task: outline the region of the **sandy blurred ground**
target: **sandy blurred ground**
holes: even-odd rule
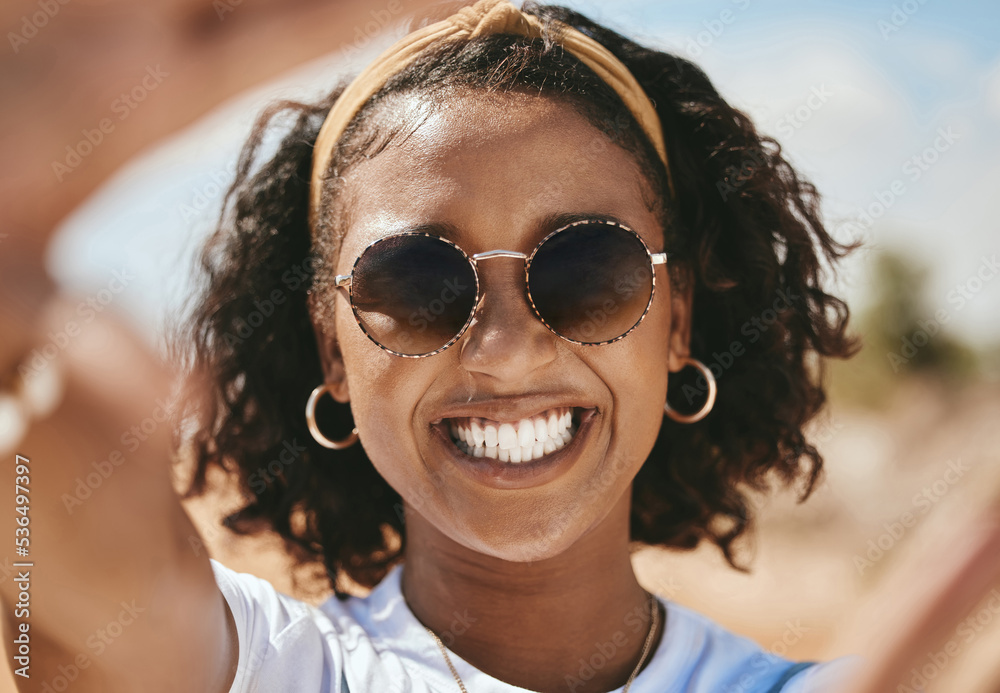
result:
[[[980,506],[1000,489],[1000,383],[981,383],[956,390],[936,380],[913,378],[899,385],[885,410],[871,411],[833,405],[814,428],[814,436],[826,457],[826,477],[806,504],[797,505],[793,492],[783,492],[758,500],[759,528],[749,554],[752,571],[746,575],[728,568],[716,550],[707,547],[690,553],[646,549],[636,554],[635,563],[642,583],[651,590],[705,614],[735,632],[748,635],[770,651],[794,659],[823,659],[866,651],[865,641],[853,632],[887,596],[885,579],[971,508]],[[238,538],[219,526],[216,518],[237,499],[222,493],[186,504],[211,555],[231,567],[267,578],[279,589],[317,604],[330,594],[309,568],[293,572],[291,562],[274,536]],[[934,674],[930,692],[1000,693],[1000,613],[994,614],[983,603],[976,629],[963,632],[959,654],[935,665],[929,656],[926,672]],[[15,690],[6,675],[0,683],[1,693]],[[908,528],[900,522],[906,512],[915,518]],[[199,538],[191,537],[192,550],[200,550]]]

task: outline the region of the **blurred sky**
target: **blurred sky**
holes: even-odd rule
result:
[[[750,114],[764,132],[776,136],[799,169],[815,182],[823,195],[826,221],[841,240],[862,236],[868,246],[846,266],[842,281],[852,308],[861,309],[870,293],[872,251],[885,247],[900,249],[931,268],[926,288],[929,318],[941,307],[950,314],[948,328],[977,343],[1000,341],[1000,278],[975,277],[985,260],[1000,254],[1000,6],[996,1],[808,2],[785,0],[666,1],[662,0],[574,0],[563,3],[644,43],[676,52],[700,64],[727,99]],[[108,284],[112,270],[126,267],[137,277],[116,301],[154,336],[166,312],[191,292],[190,263],[197,245],[211,228],[238,150],[262,104],[279,97],[317,98],[346,71],[356,69],[405,32],[402,26],[382,33],[353,61],[330,55],[225,104],[197,124],[151,148],[123,169],[67,221],[50,257],[53,271],[66,286],[91,293]],[[960,284],[969,298],[960,304],[953,296]],[[877,218],[861,216],[883,205],[886,211]]]

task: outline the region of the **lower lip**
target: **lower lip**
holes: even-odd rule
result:
[[[569,469],[578,459],[597,417],[597,409],[581,410],[578,428],[571,441],[565,446],[536,460],[519,463],[508,463],[486,457],[475,457],[464,453],[453,443],[444,423],[432,425],[433,436],[444,458],[450,461],[460,470],[477,483],[499,489],[518,489],[543,485],[557,478]]]

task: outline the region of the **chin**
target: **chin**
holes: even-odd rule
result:
[[[479,503],[479,512],[457,516],[453,528],[438,528],[444,532],[454,541],[473,551],[505,561],[519,563],[543,561],[557,557],[567,551],[583,537],[597,524],[599,518],[584,518],[577,512],[552,513],[552,509],[559,504],[549,501],[537,500],[528,508],[525,503],[505,503],[495,513],[483,512],[487,503]]]

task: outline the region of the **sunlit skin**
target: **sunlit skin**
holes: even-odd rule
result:
[[[628,549],[631,482],[651,450],[662,423],[668,372],[680,370],[689,342],[689,297],[671,289],[666,266],[657,266],[656,296],[643,322],[626,338],[605,346],[579,346],[560,339],[539,321],[524,298],[523,260],[492,259],[479,265],[483,295],[472,324],[457,344],[429,358],[403,359],[379,349],[359,329],[345,296],[337,295],[335,324],[316,324],[327,381],[338,401],[350,403],[363,446],[378,471],[404,499],[407,540],[403,581],[404,597],[417,618],[437,633],[447,633],[457,614],[467,613],[475,622],[451,644],[451,649],[476,667],[506,682],[541,692],[567,691],[566,675],[578,676],[580,663],[621,630],[628,640],[577,693],[596,693],[622,686],[637,663],[647,630],[633,631],[627,614],[648,614],[648,598],[634,576]],[[349,222],[335,271],[347,275],[355,258],[375,239],[429,223],[448,224],[459,232],[449,237],[470,254],[502,248],[527,253],[552,229],[543,220],[564,213],[616,218],[639,233],[653,253],[663,251],[663,232],[651,201],[654,193],[633,158],[565,104],[539,96],[473,94],[450,98],[429,112],[414,97],[402,97],[386,107],[418,124],[412,135],[349,171],[343,198]],[[450,404],[498,399],[517,404],[532,396],[586,404],[598,409],[596,424],[576,464],[551,482],[533,488],[498,490],[472,481],[435,453],[430,424]]]

